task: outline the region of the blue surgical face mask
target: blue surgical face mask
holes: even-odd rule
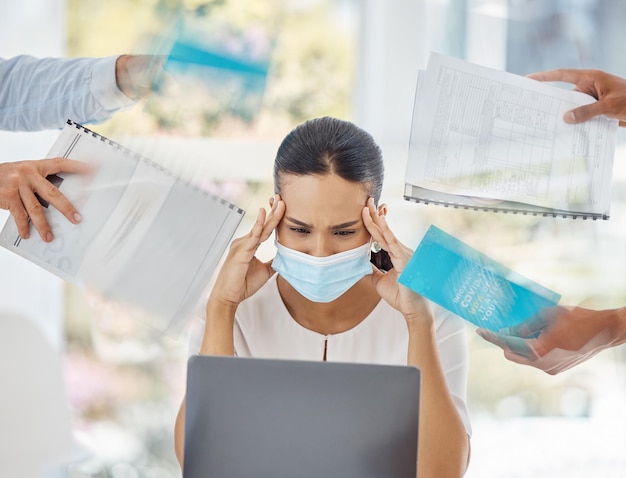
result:
[[[372,266],[370,262],[370,243],[339,253],[324,257],[316,257],[285,247],[276,241],[277,253],[272,263],[272,268],[303,296],[314,302],[331,302],[343,294],[364,276],[372,273]]]

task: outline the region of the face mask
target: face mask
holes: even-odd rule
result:
[[[272,268],[303,296],[314,302],[331,302],[343,294],[364,276],[372,273],[372,266],[369,258],[370,242],[356,248],[326,257],[316,257],[285,247],[276,241],[277,253],[272,264]]]

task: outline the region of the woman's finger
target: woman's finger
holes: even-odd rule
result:
[[[363,220],[366,227],[372,236],[373,240],[377,242],[381,248],[387,251],[395,269],[400,273],[412,255],[412,251],[401,243],[392,232],[388,225],[384,216],[377,213],[372,198],[370,198],[367,205],[363,211]]]
[[[245,251],[248,257],[246,259],[248,262],[255,253],[260,243],[260,239],[265,221],[266,212],[264,208],[260,208],[255,222],[249,232],[245,235],[234,240],[231,244],[229,256],[233,256],[241,251]]]
[[[372,237],[383,249],[387,249],[383,233],[381,229],[374,219],[378,217],[378,214],[375,208],[374,202],[373,198],[369,198],[366,205],[363,209],[362,213],[362,217],[365,226],[368,231]]]
[[[379,214],[375,207],[373,198],[368,199],[367,208],[369,212],[369,217],[373,223],[371,228],[375,231],[376,236],[373,235],[374,239],[378,242],[381,247],[391,254],[403,253],[404,246],[399,242],[387,224],[385,216],[381,214]]]
[[[285,205],[280,196],[281,195],[276,195],[273,200],[271,209],[266,221],[264,223],[262,231],[260,237],[260,242],[263,242],[269,238],[271,234],[279,224],[284,214],[285,210]]]

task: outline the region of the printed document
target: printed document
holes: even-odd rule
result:
[[[509,73],[473,64],[463,60],[432,53],[426,70],[420,72],[415,103],[406,178],[405,198],[411,200],[492,209],[514,210],[609,218],[611,181],[617,121],[604,116],[576,125],[565,124],[563,114],[572,108],[595,101],[591,96]]]

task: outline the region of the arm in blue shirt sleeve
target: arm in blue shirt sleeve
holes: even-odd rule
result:
[[[105,121],[115,112],[135,103],[118,88],[116,80],[116,66],[117,56],[97,59],[87,58],[75,58],[71,59],[47,58],[39,59],[29,56],[23,55],[8,59],[0,59],[0,130],[31,131],[62,128],[68,118],[80,123],[91,123]]]

